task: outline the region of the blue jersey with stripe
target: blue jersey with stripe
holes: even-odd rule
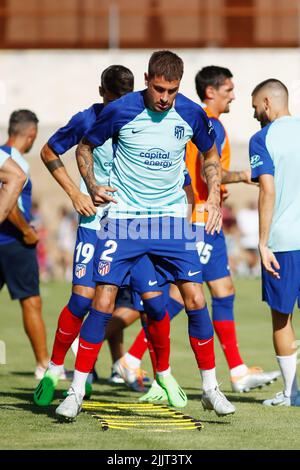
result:
[[[215,140],[215,135],[211,121],[207,118],[206,114],[198,105],[181,94],[177,95],[174,106],[166,112],[157,112],[146,108],[144,101],[145,90],[128,94],[106,106],[96,123],[86,133],[85,138],[96,147],[103,145],[108,139],[112,138],[114,145],[114,158],[110,178],[110,185],[118,189],[114,196],[118,203],[110,205],[109,216],[113,218],[128,218],[165,216],[186,217],[186,196],[183,187],[185,171],[185,145],[191,138],[202,153],[211,148]]]
[[[22,169],[27,176],[27,178],[17,202],[19,208],[28,223],[31,219],[32,191],[32,185],[31,181],[29,177],[29,167],[28,163],[16,148],[3,145],[0,149],[1,150],[9,155]],[[22,232],[16,228],[17,227],[7,220],[5,220],[0,226],[0,244],[5,244],[10,243],[16,240],[22,240],[23,236]]]
[[[63,154],[79,143],[86,132],[95,122],[104,108],[104,104],[93,104],[91,107],[74,115],[67,124],[54,133],[48,141],[48,144],[55,153],[59,154]],[[111,169],[113,156],[112,143],[111,138],[101,147],[95,148],[93,152],[94,162],[94,169],[96,181],[100,185],[107,185],[109,181],[109,173]],[[79,223],[82,227],[99,230],[100,226],[100,220],[103,215],[104,210],[107,205],[107,203],[98,207],[96,216],[86,217],[80,216]],[[80,189],[82,193],[89,194],[87,188],[83,179],[81,177],[80,184]]]
[[[280,252],[300,250],[300,239],[299,235],[300,231],[300,186],[299,182],[300,168],[300,117],[284,116],[277,119],[259,131],[251,138],[249,147],[251,171],[253,181],[257,181],[261,175],[268,174],[274,176],[275,192],[275,203],[268,244],[269,248],[275,252]]]

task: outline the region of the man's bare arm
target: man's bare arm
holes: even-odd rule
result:
[[[206,229],[207,233],[213,234],[216,230],[218,233],[221,229],[222,221],[220,205],[221,170],[220,160],[215,143],[212,148],[206,152],[203,152],[203,170],[205,177],[208,189],[208,197],[207,201],[205,205],[208,212],[208,219],[206,225]]]
[[[39,240],[39,238],[36,232],[33,227],[31,227],[24,217],[23,213],[20,210],[17,204],[13,207],[7,218],[16,228],[22,232],[23,236],[23,240],[25,244],[32,245],[36,244]]]
[[[0,191],[0,223],[2,223],[7,217],[12,208],[16,203],[18,197],[21,192],[24,185],[26,181],[26,176],[18,164],[13,161],[12,158],[8,158],[3,165],[0,170],[0,180],[2,184]]]
[[[259,249],[263,265],[267,271],[275,277],[280,278],[279,274],[276,270],[280,268],[275,256],[268,247],[268,242],[272,220],[275,201],[275,193],[274,176],[267,174],[259,176],[259,202],[258,206],[259,214]]]
[[[113,202],[116,203],[112,196],[108,195],[107,193],[112,193],[117,190],[108,186],[103,186],[97,185],[94,172],[94,161],[92,152],[94,147],[92,144],[85,139],[82,139],[78,146],[76,150],[76,156],[78,168],[81,175],[85,182],[94,204],[97,205],[109,202]]]
[[[51,148],[48,144],[45,144],[41,151],[41,158],[43,162],[56,181],[57,181],[66,193],[70,198],[75,210],[80,214],[84,216],[92,216],[96,213],[96,209],[91,199],[88,195],[81,193],[79,189],[75,183],[68,174],[66,169],[61,159]]]

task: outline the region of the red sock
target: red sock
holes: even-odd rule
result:
[[[128,351],[128,353],[137,358],[141,360],[144,354],[148,348],[148,342],[143,328],[142,328]]]
[[[65,357],[71,345],[75,339],[78,335],[82,324],[83,319],[76,316],[71,313],[67,306],[65,306],[62,311],[59,317],[58,322],[58,326],[56,331],[51,360],[54,364],[58,365],[62,365],[64,363]]]
[[[214,338],[212,337],[208,339],[199,339],[189,336],[191,346],[195,355],[196,360],[198,365],[198,369],[205,370],[213,369],[215,366],[214,342]]]
[[[240,365],[244,363],[240,355],[237,342],[235,326],[235,322],[231,320],[223,320],[221,321],[214,321],[213,323],[214,329],[218,337],[226,358],[229,368],[231,369]]]
[[[156,355],[151,342],[148,338],[148,348],[151,362],[152,366],[153,374],[154,379],[155,379],[157,370],[157,364]]]
[[[148,317],[148,332],[149,338],[152,344],[156,359],[156,367],[158,372],[164,371],[169,368],[170,344],[170,319],[167,312],[163,319],[159,321],[154,320]]]
[[[91,343],[87,341],[80,337],[79,342],[78,350],[76,358],[75,369],[81,372],[90,373],[93,368],[98,356],[100,350],[103,343],[103,341],[99,343]]]

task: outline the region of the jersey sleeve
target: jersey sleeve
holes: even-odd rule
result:
[[[90,124],[86,117],[84,112],[80,112],[75,114],[66,125],[62,127],[56,132],[51,137],[48,141],[48,144],[55,153],[59,154],[63,154],[74,146],[78,144],[84,135],[86,131]]]
[[[225,130],[222,124],[218,119],[214,118],[210,118],[211,121],[216,135],[215,141],[219,156],[222,157],[222,152],[226,137]]]
[[[208,118],[205,112],[199,107],[199,114],[194,130],[194,134],[192,140],[195,144],[200,152],[205,152],[209,150],[213,145],[215,143],[216,137],[212,121]]]
[[[183,187],[190,185],[191,185],[191,178],[189,172],[187,168],[185,168],[184,173],[184,180]]]
[[[118,100],[109,104],[104,108],[102,113],[92,126],[88,129],[84,136],[85,139],[96,147],[101,146],[110,138],[116,135],[124,123],[119,124],[122,120],[120,115],[122,112],[119,103],[116,102],[120,100]]]
[[[0,170],[4,164],[10,156],[10,155],[5,152],[4,151],[0,149]]]
[[[274,164],[270,154],[266,146],[265,139],[266,133],[259,132],[253,136],[250,140],[249,148],[249,152],[251,171],[251,177],[252,181],[257,182],[260,175],[267,174],[274,175]]]

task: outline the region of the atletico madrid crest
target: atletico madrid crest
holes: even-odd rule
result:
[[[85,277],[86,271],[86,265],[84,264],[77,264],[75,268],[75,276],[79,279],[83,277],[84,275]]]
[[[106,261],[104,261],[100,260],[98,267],[98,273],[102,276],[104,276],[109,273],[110,269],[110,262]]]

